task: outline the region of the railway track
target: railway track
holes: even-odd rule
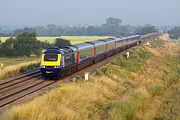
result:
[[[33,71],[25,73],[26,74],[22,74],[15,77],[4,80],[0,81],[0,86],[11,83],[12,82],[13,82],[17,81],[21,79],[25,79],[34,75],[35,74],[37,74],[42,75],[39,73],[41,73],[39,69],[34,69]]]
[[[7,92],[0,97],[0,108],[6,105],[8,105],[8,104],[13,102],[23,97],[39,90],[52,84],[56,82],[57,81],[51,81],[37,80],[36,82],[32,82],[34,83],[27,86],[23,87],[13,90]]]
[[[29,94],[47,86],[53,83],[55,81],[46,81],[42,80],[40,76],[41,76],[41,71],[40,73],[39,69],[35,69],[35,70],[9,79],[0,81],[0,109],[9,104]]]

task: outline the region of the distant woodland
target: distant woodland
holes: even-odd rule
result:
[[[17,29],[12,32],[7,33],[2,33],[0,27],[0,36],[17,36],[25,32],[35,32],[37,36],[123,36],[133,34],[139,34],[141,35],[149,33],[155,32],[158,30],[154,27],[156,26],[149,25],[139,26],[123,25],[122,22],[122,20],[117,18],[110,17],[108,18],[107,18],[105,23],[99,26],[72,26],[68,25],[64,26],[58,26],[53,24],[49,24],[46,26],[30,27],[26,27],[21,29]]]

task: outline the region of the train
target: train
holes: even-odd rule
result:
[[[112,56],[130,48],[147,42],[147,41],[156,39],[156,37],[160,34],[156,33],[155,33],[143,36],[139,35],[133,35],[125,37],[119,37],[111,38],[89,42],[82,43],[68,46],[64,48],[59,48],[57,47],[48,49],[42,53],[42,57],[40,67],[40,69],[42,73],[42,77],[48,78],[50,79],[54,79],[59,80],[57,79],[63,78],[76,72],[77,71],[82,70],[82,69],[98,62]]]

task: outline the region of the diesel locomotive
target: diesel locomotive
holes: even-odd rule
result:
[[[57,79],[62,78],[91,65],[100,61],[116,54],[129,48],[156,38],[159,35],[156,33],[144,36],[136,35],[125,37],[107,38],[109,39],[100,40],[78,44],[68,46],[62,49],[60,48],[50,48],[43,52],[41,62],[40,69],[42,73],[42,76],[46,78]]]

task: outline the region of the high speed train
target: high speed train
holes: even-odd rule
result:
[[[42,57],[41,62],[40,69],[42,73],[42,76],[47,78],[54,79],[64,78],[64,77],[91,65],[107,58],[132,47],[154,39],[158,36],[158,33],[148,35],[144,36],[136,35],[125,37],[107,38],[109,39],[100,40],[89,42],[82,43],[68,46],[62,49],[63,48],[50,48],[46,50],[46,51],[42,53]]]

